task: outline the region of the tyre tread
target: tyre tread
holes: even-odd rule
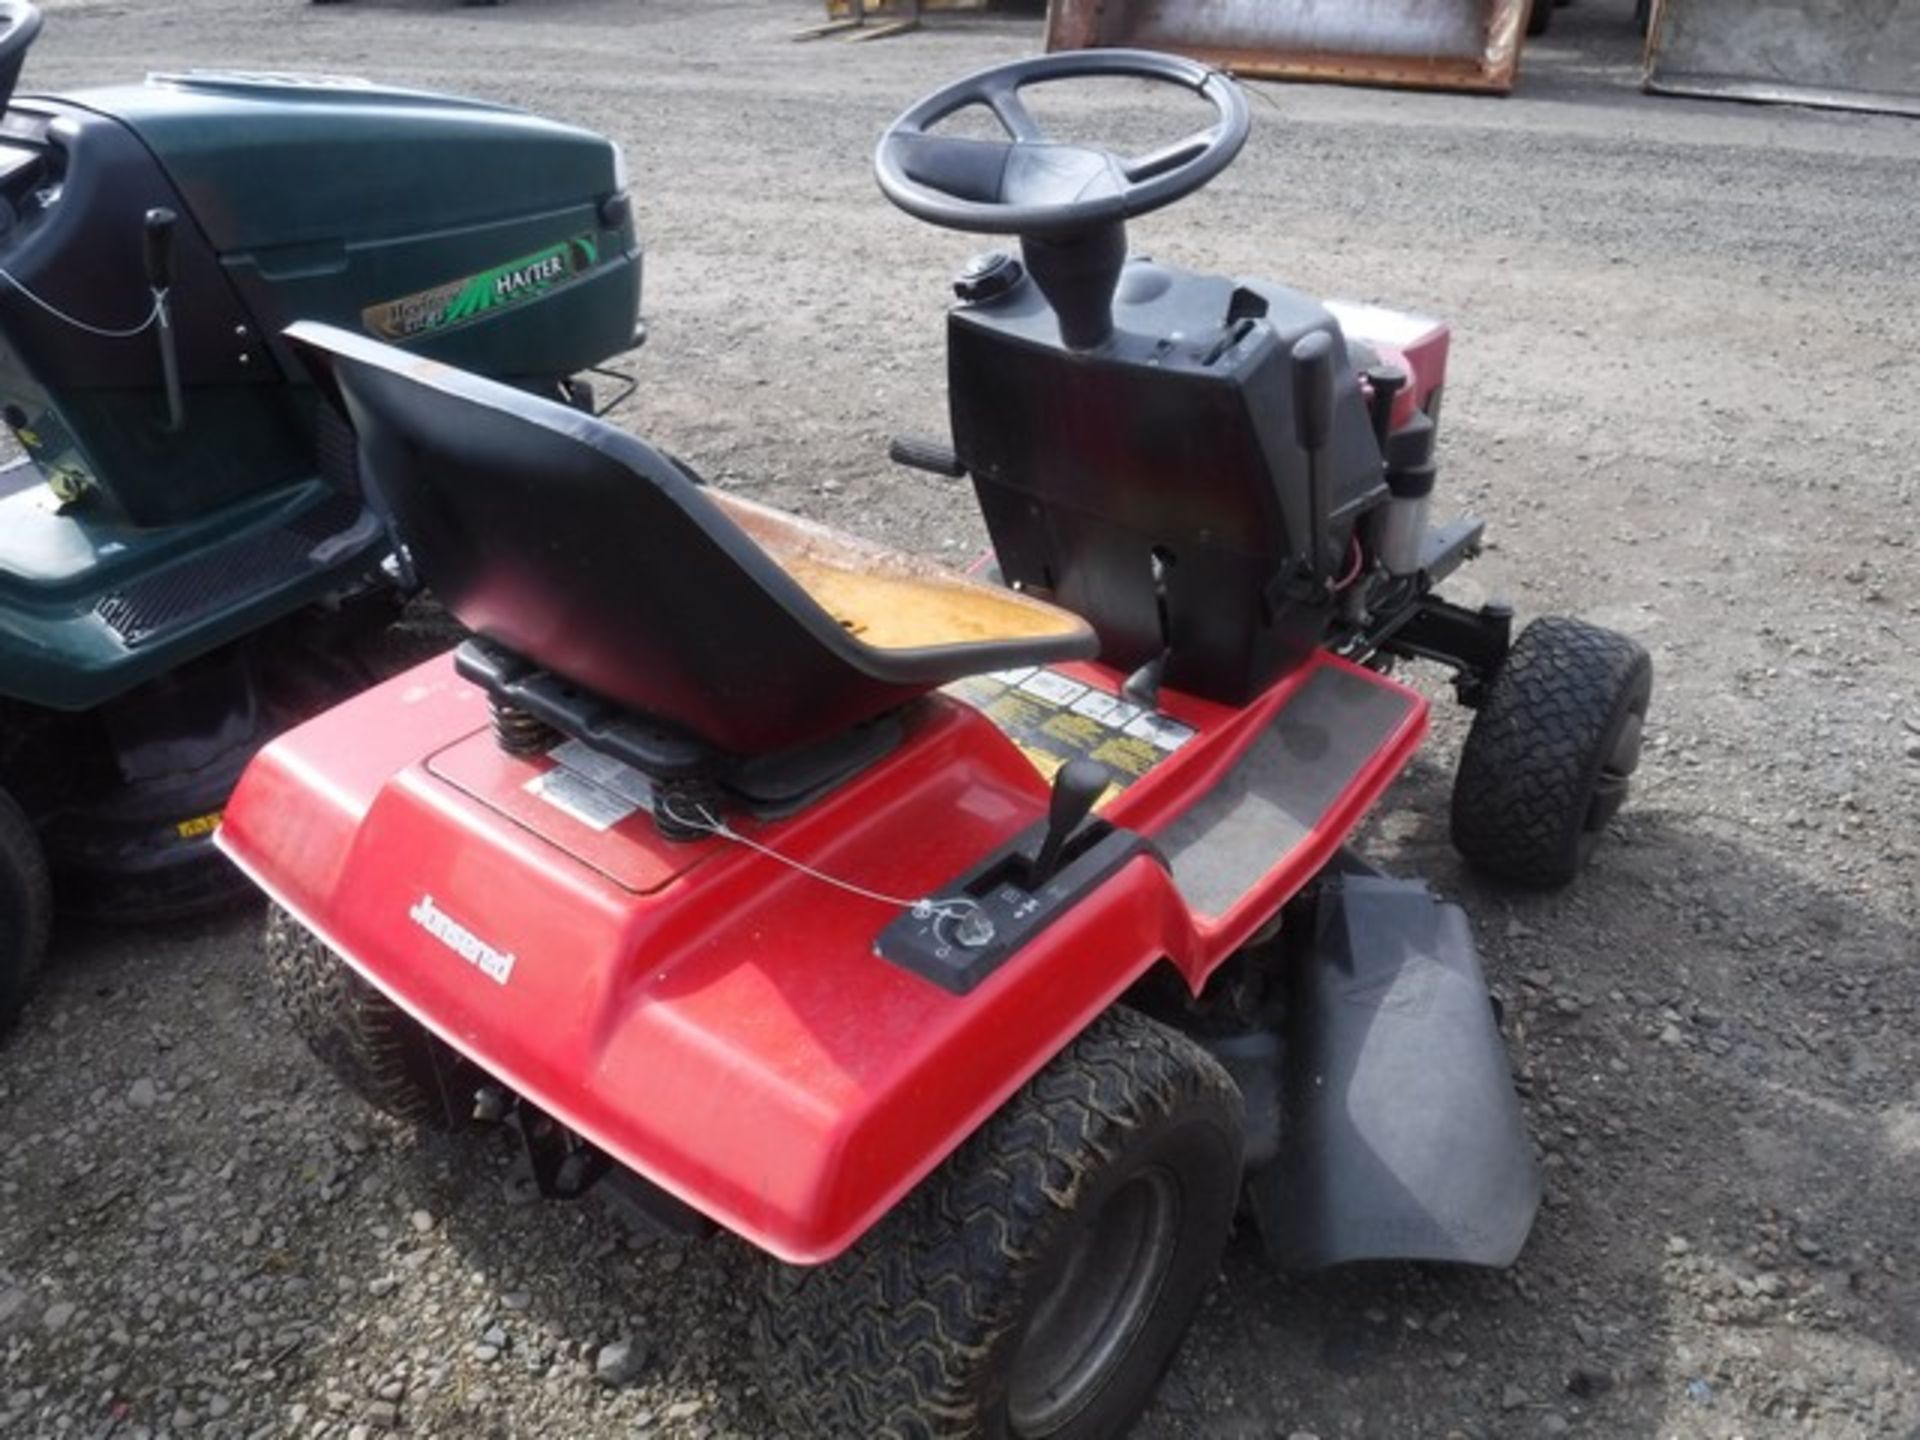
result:
[[[435,1040],[421,1025],[370,984],[279,906],[269,911],[264,944],[269,974],[286,1014],[313,1052],[346,1087],[380,1110],[400,1120],[438,1130],[451,1129],[454,1121],[442,1092],[434,1057]]]
[[[0,1035],[11,1027],[29,997],[46,960],[53,908],[51,879],[43,850],[30,820],[6,791],[0,791],[0,888],[0,980]]]
[[[1477,868],[1518,884],[1547,889],[1571,881],[1584,859],[1582,835],[1587,799],[1604,757],[1598,752],[1620,706],[1638,696],[1643,707],[1651,686],[1651,659],[1643,647],[1627,636],[1577,620],[1549,616],[1532,622],[1515,642],[1468,734],[1457,770],[1451,809],[1451,829],[1454,846]]]
[[[1048,1216],[1070,1209],[1102,1161],[1112,1158],[1126,1132],[1195,1098],[1229,1108],[1237,1127],[1242,1098],[1225,1070],[1184,1036],[1130,1010],[1115,1008],[1100,1017],[850,1251],[826,1266],[772,1266],[755,1325],[757,1346],[769,1369],[773,1403],[790,1434],[930,1440],[987,1434],[977,1367],[1016,1320],[1003,1278],[1034,1263]]]

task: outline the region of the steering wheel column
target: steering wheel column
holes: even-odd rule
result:
[[[1018,236],[1026,267],[1058,319],[1063,343],[1074,349],[1095,349],[1113,335],[1112,302],[1127,252],[1125,220],[1159,208],[1202,187],[1230,163],[1248,137],[1249,117],[1244,94],[1226,74],[1181,56],[1135,50],[1092,50],[1015,61],[968,77],[918,102],[887,128],[876,151],[875,168],[882,190],[900,209],[945,229]],[[1020,97],[1022,88],[1052,81],[1095,77],[1127,78],[1175,85],[1212,104],[1214,124],[1143,156],[1124,157],[1099,147],[1055,141],[1045,135]],[[992,141],[933,133],[950,116],[976,106],[992,112],[1008,138]]]
[[[1021,258],[1026,269],[1057,316],[1063,342],[1073,349],[1094,349],[1107,341],[1113,333],[1112,303],[1128,252],[1125,224],[1116,220],[1067,237],[1020,236]]]
[[[42,18],[40,10],[28,0],[0,0],[0,111],[4,111],[16,87],[27,52],[41,30]]]

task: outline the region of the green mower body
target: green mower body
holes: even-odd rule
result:
[[[545,390],[634,343],[641,264],[614,146],[592,134],[498,107],[347,82],[189,74],[51,99],[16,99],[0,132],[0,195],[13,222],[0,237],[0,263],[17,284],[0,283],[0,410],[27,457],[0,477],[0,695],[65,711],[89,708],[289,612],[383,555],[383,527],[360,503],[346,436],[330,434],[307,378],[278,337],[292,320],[320,317],[417,348],[421,353]],[[148,213],[175,213],[169,296],[182,414],[170,415],[158,327],[112,337],[95,331],[134,329],[154,305],[144,254]],[[79,329],[35,302],[23,289],[89,326]]]
[[[0,408],[19,454],[0,458],[0,801],[12,822],[0,843],[0,1029],[18,1009],[40,957],[46,907],[138,921],[203,909],[239,888],[210,842],[222,805],[245,762],[275,731],[375,680],[408,577],[372,496],[362,492],[353,438],[280,337],[294,320],[321,319],[577,404],[591,397],[576,375],[637,344],[641,261],[620,152],[601,136],[499,106],[334,78],[194,72],[52,97],[13,96],[14,80],[42,19],[27,0],[0,0]]]

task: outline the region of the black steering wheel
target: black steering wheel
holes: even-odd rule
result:
[[[4,110],[17,84],[26,53],[40,31],[43,22],[41,11],[27,0],[0,0],[0,110]]]
[[[1058,53],[996,66],[951,84],[914,104],[887,128],[876,147],[875,170],[886,197],[911,215],[947,229],[1049,239],[1091,230],[1160,208],[1206,185],[1235,158],[1248,136],[1250,120],[1244,92],[1226,73],[1183,56],[1129,49],[1098,49]],[[1143,156],[1126,159],[1101,148],[1049,140],[1019,96],[1028,85],[1089,77],[1119,77],[1164,83],[1197,93],[1214,107],[1214,124]],[[934,127],[965,108],[989,108],[1009,137],[1003,141],[932,134]]]

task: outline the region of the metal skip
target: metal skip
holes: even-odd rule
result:
[[[1176,51],[1246,76],[1505,93],[1513,87],[1530,0],[1190,0],[1050,0],[1047,30],[1048,50],[1127,46]]]
[[[1646,88],[1661,93],[1878,111],[1920,116],[1920,0],[1660,0],[1653,15],[1647,47]]]

